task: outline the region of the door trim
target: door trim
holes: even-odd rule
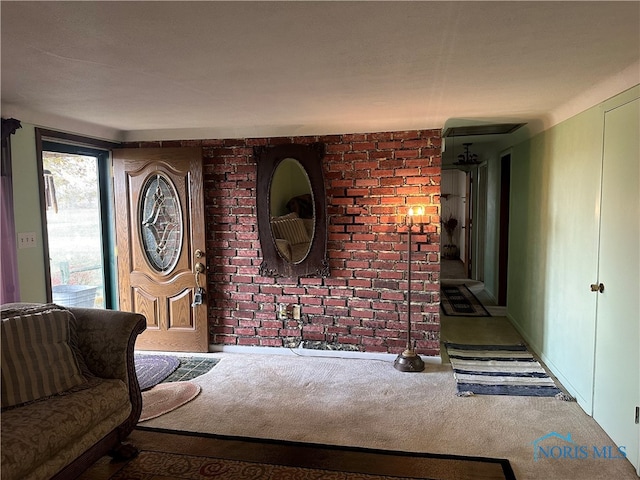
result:
[[[502,306],[506,306],[507,302],[508,276],[509,225],[510,207],[511,156],[511,152],[500,156],[500,175],[499,212],[499,228],[498,251],[498,305]]]

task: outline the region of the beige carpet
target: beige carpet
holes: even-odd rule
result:
[[[174,411],[145,422],[143,426],[188,431],[395,450],[505,458],[509,459],[519,480],[532,479],[638,479],[631,464],[625,459],[594,459],[544,458],[534,461],[534,441],[552,432],[565,436],[571,432],[573,441],[588,448],[612,445],[611,440],[577,404],[549,398],[487,396],[457,397],[455,383],[450,366],[428,364],[423,373],[402,373],[395,370],[389,361],[226,353],[215,355],[222,359],[210,372],[191,381],[203,387],[200,396]],[[552,438],[545,441],[546,446],[560,445]]]

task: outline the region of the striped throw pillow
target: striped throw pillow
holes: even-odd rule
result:
[[[85,383],[86,379],[81,375],[78,362],[70,345],[70,327],[71,313],[60,308],[40,312],[3,318],[1,326],[1,407],[5,408],[18,405],[63,392],[71,388]]]
[[[287,240],[290,244],[294,245],[302,243],[309,243],[310,239],[302,219],[298,218],[279,218],[272,221],[272,225],[275,237]]]

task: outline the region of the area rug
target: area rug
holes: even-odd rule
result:
[[[449,316],[472,316],[481,317],[492,316],[466,285],[452,285],[443,283],[441,286],[441,306],[445,314]]]
[[[166,355],[156,355],[135,353],[135,367],[139,385],[141,390],[144,391],[149,389],[163,381],[177,369],[180,364],[179,359],[175,357]]]
[[[183,479],[200,479],[221,478],[233,480],[255,479],[338,480],[380,480],[403,479],[444,480],[481,478],[487,480],[514,480],[515,476],[508,460],[491,458],[367,449],[249,438],[170,432],[139,427],[132,433],[132,441],[142,450],[138,457],[128,463],[109,479],[114,480],[132,479],[149,480],[160,478]]]
[[[161,383],[146,391],[142,392],[142,411],[139,422],[141,422],[155,418],[172,411],[182,406],[193,399],[201,392],[201,386],[190,382],[172,382],[170,383]]]
[[[526,345],[474,345],[450,343],[444,343],[454,372],[459,397],[474,394],[549,397],[555,397],[565,400],[564,395],[540,364],[527,349]]]

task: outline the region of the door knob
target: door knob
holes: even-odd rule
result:
[[[592,292],[596,292],[603,293],[604,289],[605,288],[603,283],[598,283],[600,284],[592,284],[591,283],[590,288]]]
[[[205,272],[206,267],[202,262],[197,262],[194,266],[194,270],[196,287],[194,293],[194,299],[191,307],[195,307],[203,304],[205,292],[204,288],[200,285],[199,275]]]

